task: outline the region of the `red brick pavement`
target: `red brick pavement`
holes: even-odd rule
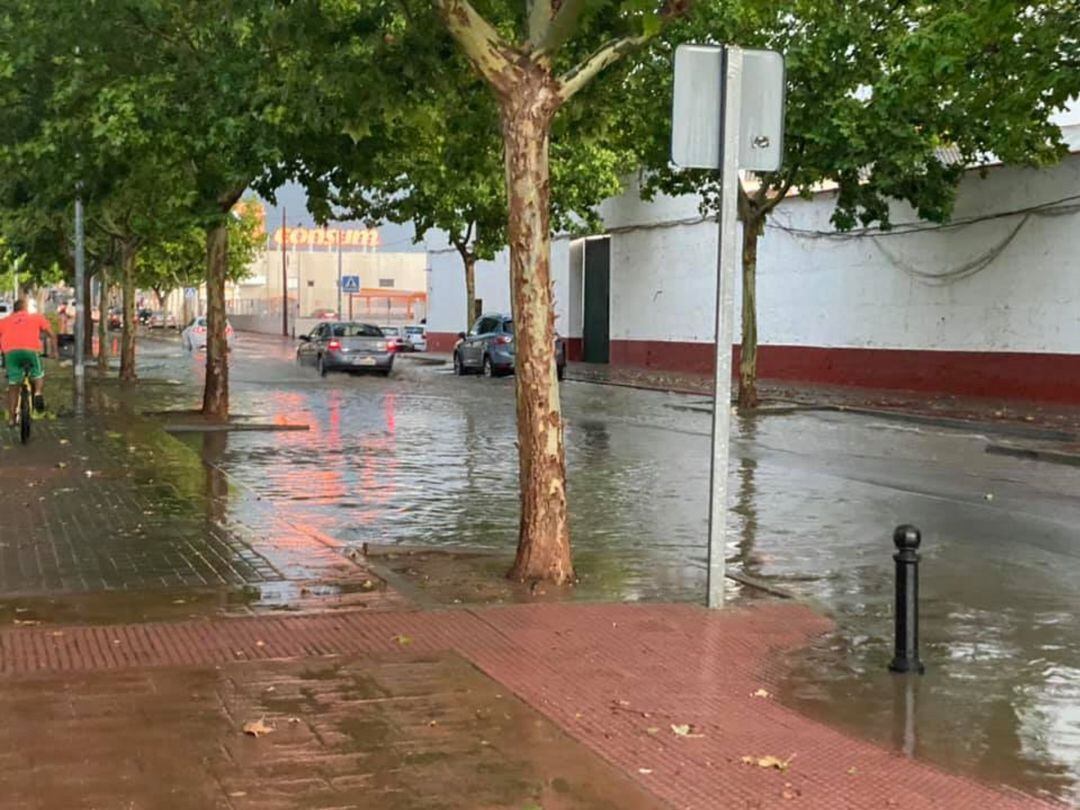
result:
[[[0,631],[0,671],[8,678],[45,672],[169,666],[352,653],[398,654],[442,650],[457,652],[676,808],[1010,808],[1055,806],[948,774],[839,733],[753,693],[760,688],[773,692],[782,670],[777,654],[804,642],[827,627],[827,621],[803,606],[772,603],[716,614],[686,605],[534,605],[444,612],[346,613],[101,627],[23,628]],[[785,772],[744,763],[743,756],[793,758]],[[671,726],[691,724],[691,736],[676,735]]]

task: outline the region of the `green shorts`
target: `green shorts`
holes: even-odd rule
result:
[[[4,364],[6,369],[9,385],[16,386],[22,382],[25,371],[29,371],[31,379],[36,380],[41,379],[45,376],[39,353],[31,350],[17,349],[6,352],[4,356]]]

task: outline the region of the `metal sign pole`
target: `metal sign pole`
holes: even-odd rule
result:
[[[734,278],[736,267],[736,227],[739,179],[738,175],[743,63],[743,51],[737,47],[727,47],[724,52],[721,121],[721,202],[718,235],[718,263],[716,309],[716,350],[710,472],[709,541],[707,584],[707,607],[722,608],[724,600],[730,416],[731,412],[732,360],[734,297]]]
[[[86,318],[90,312],[84,293],[85,267],[85,244],[83,203],[80,194],[75,198],[75,220],[74,224],[75,234],[75,287],[76,293],[75,338],[73,365],[74,379],[74,410],[77,415],[83,415],[85,411],[85,377],[84,360],[86,351],[84,326]]]
[[[336,316],[339,320],[343,317],[342,306],[342,231],[340,227],[337,230],[337,274],[338,278],[337,293],[337,309]]]

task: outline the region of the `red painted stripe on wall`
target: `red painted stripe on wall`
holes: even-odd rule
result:
[[[1005,352],[976,352],[783,346],[770,345],[759,347],[759,374],[760,378],[872,388],[907,390],[974,396],[1003,397],[1080,404],[1080,355],[1064,354]],[[620,340],[611,342],[611,364],[690,373],[711,374],[714,362],[714,347],[707,343]],[[735,346],[732,353],[737,364],[739,348]]]
[[[426,333],[427,347],[428,352],[445,353],[450,353],[458,340],[457,333],[447,333],[430,332]]]

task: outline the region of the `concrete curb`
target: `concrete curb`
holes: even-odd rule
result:
[[[989,443],[985,449],[988,454],[1008,456],[1068,466],[1080,466],[1080,453],[1067,452],[1053,449],[1003,443]]]

